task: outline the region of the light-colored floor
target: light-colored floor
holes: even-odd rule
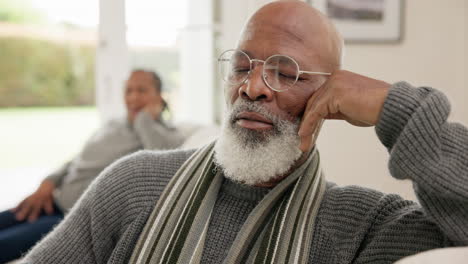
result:
[[[98,126],[98,119],[97,110],[93,107],[61,107],[59,108],[18,108],[0,109],[0,210],[10,208],[35,189],[40,181],[53,169],[72,157],[81,148],[85,141]]]
[[[42,180],[52,169],[71,157],[79,150],[84,142],[98,126],[97,110],[93,107],[62,107],[58,108],[26,108],[0,109],[0,207],[0,212],[13,207],[27,195],[34,191]],[[19,263],[19,259],[8,263],[9,264]]]

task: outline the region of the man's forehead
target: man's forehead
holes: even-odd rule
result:
[[[293,42],[296,44],[305,44],[305,39],[303,35],[287,26],[275,24],[267,24],[259,25],[253,24],[245,29],[240,37],[240,41],[248,41],[256,39],[254,38],[259,38],[263,40],[267,39],[276,40],[284,40],[289,42]]]
[[[293,58],[301,65],[307,62],[307,58],[304,58],[305,53],[312,53],[313,46],[295,33],[285,28],[280,28],[272,26],[267,26],[260,28],[256,28],[247,29],[243,34],[237,48],[247,53],[251,58],[260,59],[265,59],[270,56],[278,54],[287,55]]]
[[[257,11],[249,20],[244,29],[241,38],[242,39],[248,40],[264,33],[270,38],[280,37],[299,44],[307,45],[307,42],[310,41],[310,36],[322,33],[321,27],[323,27],[322,18],[319,13],[314,12],[308,5],[300,2],[290,1],[292,2],[280,1],[266,6]]]
[[[260,9],[250,18],[243,31],[238,44],[238,48],[252,54],[256,59],[265,59],[270,56],[276,54],[283,54],[292,57],[298,62],[300,66],[316,68],[322,71],[330,71],[340,64],[339,59],[340,49],[339,36],[329,20],[321,13],[304,2],[298,1],[278,1],[266,5]]]

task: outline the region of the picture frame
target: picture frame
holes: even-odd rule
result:
[[[402,41],[403,27],[403,0],[309,0],[308,2],[331,18],[344,38],[347,43],[361,43],[365,42],[374,43],[396,43]]]

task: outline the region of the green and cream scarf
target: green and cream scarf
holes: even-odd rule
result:
[[[228,264],[241,263],[307,263],[312,238],[315,219],[325,190],[325,183],[319,166],[320,162],[318,151],[313,151],[307,161],[271,190],[259,203],[250,214],[237,235],[229,251],[224,263]],[[145,226],[134,250],[130,263],[200,263],[209,222],[223,178],[222,172],[217,169],[214,160],[214,142],[193,154],[182,166],[168,184],[158,201]]]

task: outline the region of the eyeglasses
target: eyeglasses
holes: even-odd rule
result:
[[[254,68],[254,62],[263,63],[262,78],[267,86],[271,89],[278,92],[286,91],[296,84],[301,74],[322,75],[331,75],[331,73],[305,71],[301,71],[297,62],[292,58],[286,55],[273,55],[267,58],[265,61],[257,59],[252,59],[244,52],[240,50],[232,49],[223,52],[218,59],[218,66],[222,77],[224,81],[232,85],[241,85],[245,83]]]

